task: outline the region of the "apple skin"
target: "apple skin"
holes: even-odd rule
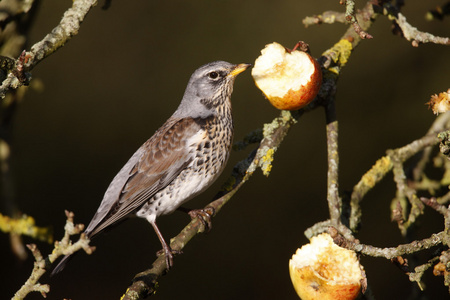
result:
[[[321,68],[318,62],[307,53],[299,50],[290,51],[281,45],[275,42],[268,45],[261,51],[262,55],[256,59],[252,73],[255,83],[274,107],[281,110],[297,110],[304,107],[314,100],[318,93],[322,82],[322,75]]]

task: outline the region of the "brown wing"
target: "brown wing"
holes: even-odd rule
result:
[[[157,192],[167,186],[194,158],[193,150],[193,146],[187,144],[189,139],[195,135],[200,134],[201,126],[200,122],[191,118],[177,119],[170,118],[146,143],[142,145],[118,174],[111,183],[97,212],[86,230],[89,237],[92,237],[108,227],[122,220],[142,206],[145,202]]]

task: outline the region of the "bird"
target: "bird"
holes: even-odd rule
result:
[[[198,68],[191,76],[179,106],[169,119],[136,151],[112,180],[95,214],[84,232],[87,238],[91,239],[132,216],[146,219],[152,226],[162,245],[167,269],[173,267],[173,253],[156,224],[156,219],[160,216],[170,214],[186,202],[207,189],[217,179],[224,169],[231,150],[234,129],[232,115],[231,96],[236,76],[251,66],[249,63],[233,64],[223,61],[214,61]],[[52,275],[61,272],[73,254],[65,256],[53,270]]]

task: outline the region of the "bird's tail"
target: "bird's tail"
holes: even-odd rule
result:
[[[59,273],[64,269],[66,265],[73,256],[73,254],[71,254],[63,257],[63,258],[53,270],[50,276],[53,276]]]

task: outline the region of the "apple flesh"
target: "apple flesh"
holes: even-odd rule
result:
[[[267,45],[261,52],[261,56],[256,59],[252,72],[252,75],[257,86],[264,94],[274,107],[283,110],[297,110],[309,104],[316,96],[320,88],[322,80],[322,75],[320,66],[316,60],[307,53],[299,50],[288,51],[285,47],[275,42]]]

